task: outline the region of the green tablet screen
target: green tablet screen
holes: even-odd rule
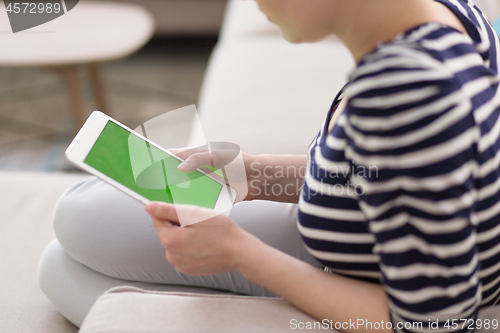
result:
[[[214,208],[222,188],[221,184],[197,171],[182,173],[176,168],[182,162],[150,144],[111,121],[109,121],[86,158],[85,163],[151,201],[160,201],[178,204],[191,204],[209,208]]]

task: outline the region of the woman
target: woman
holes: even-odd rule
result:
[[[347,47],[358,64],[348,83],[337,96],[322,128],[311,145],[307,156],[245,156],[250,190],[247,200],[259,199],[295,203],[299,201],[298,228],[306,247],[301,246],[294,222],[294,206],[276,203],[254,202],[237,205],[229,218],[221,215],[185,228],[179,228],[176,210],[171,204],[153,203],[147,206],[166,254],[158,250],[147,225],[132,225],[145,218],[125,195],[94,179],[70,189],[58,203],[55,225],[59,241],[72,258],[66,257],[52,244],[42,259],[40,279],[42,288],[66,316],[81,319],[93,302],[86,300],[85,306],[69,305],[63,287],[55,286],[51,279],[67,281],[76,286],[88,285],[75,274],[70,277],[63,272],[75,261],[93,269],[86,273],[102,287],[123,284],[113,278],[164,284],[207,287],[254,295],[279,295],[314,317],[334,323],[360,319],[383,326],[375,331],[423,331],[433,322],[433,331],[468,331],[481,307],[500,303],[500,197],[499,110],[497,58],[498,39],[477,7],[468,0],[256,0],[269,19],[279,25],[285,38],[295,43],[316,41],[334,33]],[[307,169],[300,198],[294,195],[275,197],[265,189],[276,184],[283,187],[294,183],[298,175],[271,178],[262,170],[290,166]],[[201,165],[194,154],[181,169],[186,172]],[[192,214],[203,209],[185,205],[177,208]],[[370,331],[369,327],[350,327],[343,331]]]

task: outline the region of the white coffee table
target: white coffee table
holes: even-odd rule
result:
[[[102,2],[80,1],[78,5],[64,15],[54,20],[28,30],[13,34],[7,16],[3,2],[0,2],[0,66],[33,66],[50,68],[62,74],[66,82],[75,124],[78,129],[84,123],[84,107],[78,70],[79,65],[88,66],[97,106],[104,112],[108,111],[106,105],[99,70],[99,63],[124,57],[129,55],[143,46],[148,42],[154,33],[155,23],[151,14],[139,5],[112,2]]]

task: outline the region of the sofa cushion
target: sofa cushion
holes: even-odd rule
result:
[[[110,333],[114,332],[127,333],[150,333],[154,332],[171,333],[199,333],[270,332],[279,332],[302,331],[297,329],[290,329],[301,323],[309,323],[313,326],[316,320],[297,309],[284,300],[275,298],[176,293],[152,292],[130,287],[118,287],[110,290],[99,298],[89,313],[80,329],[79,333]],[[303,331],[325,331],[319,329]]]
[[[44,248],[55,236],[52,226],[53,209],[58,199],[68,186],[86,177],[85,175],[72,175],[24,172],[15,172],[1,171],[0,176],[0,294],[0,332],[12,332],[35,333],[43,332],[60,333],[71,333],[76,332],[77,328],[66,320],[56,309],[38,287],[37,272],[38,262]]]

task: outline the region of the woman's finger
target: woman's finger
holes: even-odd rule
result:
[[[175,248],[177,243],[181,242],[182,237],[177,233],[180,229],[178,225],[177,226],[168,221],[158,219],[153,216],[153,223],[157,232],[162,245],[166,249],[170,249]]]
[[[174,222],[164,220],[156,218],[157,217],[152,217],[153,222],[154,226],[160,234],[160,231],[171,229],[178,229],[179,227],[179,225],[174,223]]]
[[[183,172],[190,172],[195,170],[201,167],[211,167],[212,164],[210,154],[208,151],[204,151],[206,152],[197,153],[190,155],[184,162],[179,165],[178,169]]]
[[[203,146],[199,147],[192,147],[178,148],[168,149],[169,152],[184,160],[186,160],[190,156],[194,154],[200,153],[204,153],[208,152],[208,150],[207,146]]]
[[[169,152],[177,156],[181,157],[182,154],[192,148],[187,147],[185,148],[171,148],[166,150]]]
[[[152,202],[146,205],[146,209],[147,213],[161,220],[170,221],[174,223],[179,223],[179,220],[175,206],[173,204],[154,202]]]
[[[146,207],[146,211],[155,218],[164,221],[168,221],[174,224],[178,224],[182,226],[186,226],[210,219],[220,214],[220,213],[211,209],[190,205],[175,205],[161,202],[151,202]]]

